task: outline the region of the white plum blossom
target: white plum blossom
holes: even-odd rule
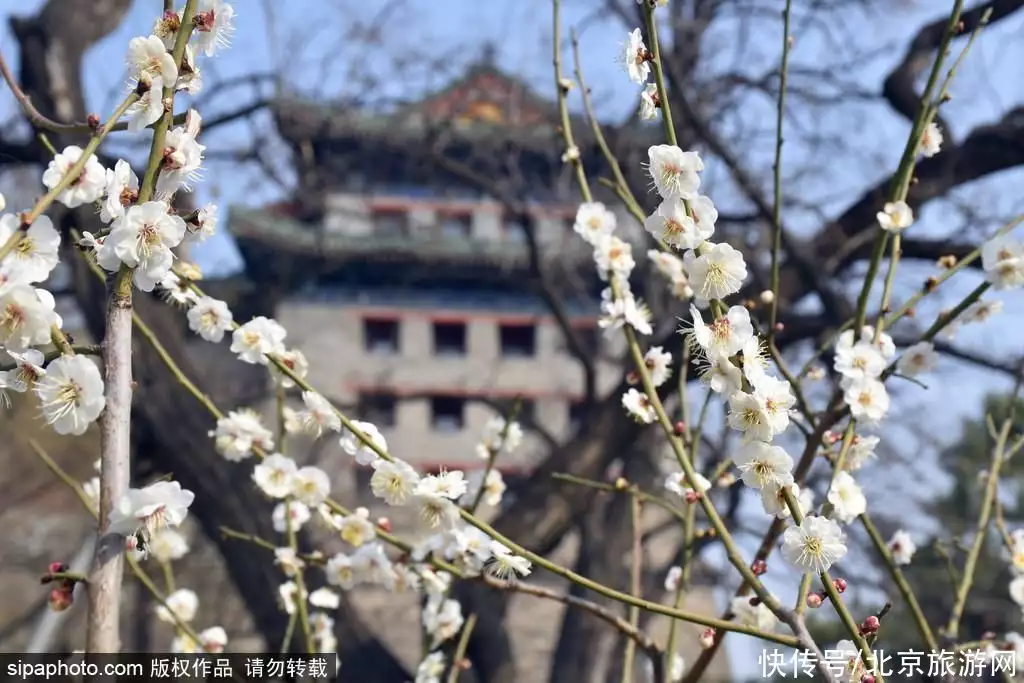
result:
[[[174,258],[172,249],[180,244],[186,232],[185,222],[179,217],[169,213],[170,207],[163,201],[152,201],[129,207],[124,215],[114,221],[109,234],[97,252],[97,262],[106,270],[116,272],[122,264],[134,269],[134,282],[141,291],[151,291],[165,277],[172,267]]]
[[[343,433],[340,439],[341,448],[348,454],[354,457],[357,463],[361,465],[370,465],[381,457],[375,451],[361,441],[351,430],[343,429]],[[383,452],[387,453],[387,442],[374,424],[367,422],[354,420],[350,423]]]
[[[711,488],[711,484],[709,480],[699,473],[695,473],[697,488],[690,487],[684,472],[677,472],[668,475],[665,480],[665,489],[688,501],[700,494],[703,494]]]
[[[155,123],[161,118],[165,111],[163,92],[165,82],[163,76],[159,75],[150,76],[148,86],[138,99],[126,110],[129,117],[128,128],[129,132],[137,132]]]
[[[97,201],[103,195],[106,185],[106,171],[95,156],[90,156],[84,167],[76,179],[58,195],[57,200],[69,208],[74,208]],[[84,152],[82,148],[74,145],[67,147],[50,161],[42,177],[43,184],[51,190],[57,187],[76,163],[80,160]]]
[[[502,453],[509,454],[516,450],[522,443],[523,433],[521,425],[517,421],[506,422],[505,418],[499,415],[490,417],[485,425],[481,441],[477,447],[477,453],[481,460],[489,460],[493,454],[498,454]]]
[[[279,453],[274,453],[266,457],[258,464],[254,468],[252,476],[253,480],[263,493],[272,498],[283,499],[290,495],[294,489],[294,481],[298,468],[294,460]]]
[[[340,418],[328,400],[316,392],[304,391],[301,397],[307,409],[300,413],[300,418],[303,422],[307,432],[314,436],[319,436],[325,431],[340,431],[342,426]]]
[[[733,613],[737,622],[764,632],[771,632],[775,630],[778,620],[768,607],[760,600],[747,597],[734,597],[730,604],[730,609]]]
[[[0,386],[21,393],[33,389],[37,380],[46,374],[43,366],[45,356],[37,349],[30,349],[22,353],[9,351],[7,352],[15,362],[15,368],[11,370],[0,372]]]
[[[1002,312],[1004,305],[1002,301],[997,299],[984,299],[973,303],[964,311],[959,320],[964,324],[973,323],[981,323],[986,322],[989,318]]]
[[[896,202],[888,202],[884,205],[883,210],[876,214],[877,220],[882,229],[891,232],[899,232],[910,226],[914,221],[913,212],[907,203],[903,200]]]
[[[639,115],[642,120],[651,120],[657,117],[657,111],[660,106],[660,101],[656,83],[647,83],[641,93],[640,108]]]
[[[126,208],[137,200],[140,183],[138,178],[127,161],[118,159],[113,169],[106,170],[105,191],[105,197],[101,208],[100,217],[105,224],[123,216]]]
[[[888,548],[893,557],[893,561],[898,565],[909,565],[916,551],[917,547],[909,533],[899,528],[893,535],[888,543]]]
[[[742,446],[735,457],[734,461],[741,474],[741,478],[746,485],[756,489],[771,487],[787,486],[793,483],[793,461],[790,455],[782,448],[759,441],[752,441]]]
[[[487,471],[485,478],[483,471],[477,471],[472,473],[469,478],[467,491],[463,497],[463,502],[469,504],[475,499],[482,484],[483,490],[481,502],[490,506],[497,506],[501,504],[502,498],[507,488],[500,470],[496,469],[491,469]]]
[[[259,414],[250,409],[239,409],[218,420],[216,427],[210,434],[214,439],[218,451],[229,461],[240,461],[252,455],[253,448],[259,448],[264,451],[269,451],[273,449],[273,434],[263,426]]]
[[[431,596],[422,612],[422,620],[424,628],[432,637],[431,647],[433,648],[454,637],[460,630],[464,621],[462,613],[461,605],[457,600],[445,599],[441,595]]]
[[[198,298],[194,305],[189,309],[186,315],[190,329],[207,341],[214,343],[218,343],[222,341],[226,332],[232,329],[233,323],[232,314],[226,302],[207,296],[203,296]]]
[[[37,217],[25,231],[21,233],[21,238],[17,245],[4,260],[0,271],[7,282],[14,282],[24,284],[41,282],[47,279],[59,261],[60,234],[54,229],[51,219],[45,215]],[[19,231],[20,220],[16,215],[8,214],[0,218],[0,244],[5,244]]]
[[[638,422],[648,424],[653,423],[657,418],[657,414],[650,400],[646,394],[634,388],[630,388],[622,395],[622,405],[633,418]]]
[[[34,390],[39,401],[44,418],[57,434],[83,435],[90,424],[96,420],[105,408],[104,384],[99,369],[93,361],[83,355],[68,356],[64,355],[54,360],[47,366],[45,374],[36,381]]]
[[[439,651],[435,651],[426,656],[419,664],[416,671],[416,677],[414,683],[441,683],[441,678],[446,670],[446,661],[444,652]]]
[[[290,547],[280,547],[275,549],[275,564],[281,567],[284,574],[289,577],[293,577],[301,570],[305,567],[305,561],[300,557],[295,549]]]
[[[340,596],[334,591],[326,587],[322,587],[311,592],[309,596],[309,601],[312,606],[324,609],[337,609],[340,605]]]
[[[984,244],[981,251],[982,265],[988,279],[996,290],[1002,290],[1016,288],[1024,286],[1024,245],[1010,235],[1004,235],[993,238]]]
[[[198,296],[190,286],[189,281],[181,278],[172,271],[168,270],[162,279],[157,283],[157,287],[161,292],[164,299],[172,304],[186,307],[198,300]]]
[[[709,247],[699,256],[695,256],[695,251],[689,251],[684,254],[684,265],[695,294],[705,300],[722,299],[739,291],[747,275],[747,267],[741,252],[728,244],[722,243]]]
[[[187,539],[175,529],[165,527],[150,536],[148,546],[149,554],[159,562],[169,562],[180,559],[186,555],[190,549]]]
[[[741,371],[724,352],[717,352],[708,356],[702,368],[701,380],[708,385],[711,390],[717,393],[729,396],[741,391],[743,378]]]
[[[292,500],[280,503],[275,507],[272,513],[272,522],[275,531],[279,533],[286,533],[290,527],[292,531],[298,531],[307,522],[311,519],[311,513],[308,507],[300,502]]]
[[[920,152],[925,157],[931,157],[937,154],[940,150],[944,139],[940,129],[934,121],[928,124],[922,132],[920,142]]]
[[[598,272],[602,279],[607,279],[610,275],[626,278],[636,265],[632,255],[632,248],[630,244],[614,235],[604,235],[599,237],[594,246],[594,257]]]
[[[132,488],[117,501],[110,513],[110,532],[127,536],[138,532],[146,534],[146,540],[160,530],[179,526],[187,518],[188,510],[195,497],[193,492],[183,488],[177,481],[159,481],[140,489]]]
[[[780,435],[788,428],[790,420],[789,415],[791,409],[796,402],[790,384],[786,381],[765,374],[761,376],[755,385],[753,395],[763,408],[772,436]]]
[[[786,492],[790,493],[796,501],[801,515],[806,516],[814,506],[814,491],[809,488],[801,488],[795,482],[787,486],[767,486],[761,489],[761,498],[765,513],[781,519],[789,518],[792,513],[786,500]]]
[[[341,517],[338,523],[338,530],[342,539],[354,547],[358,548],[376,538],[376,530],[374,526],[369,520],[369,510],[364,507],[359,507],[352,514]]]
[[[598,202],[581,203],[578,209],[573,227],[575,232],[581,236],[584,241],[591,245],[595,245],[606,235],[612,234],[616,227],[616,215],[602,203]]]
[[[670,378],[672,371],[671,365],[672,361],[672,355],[660,346],[654,346],[649,349],[644,356],[645,365],[650,374],[652,384],[656,387],[661,386]]]
[[[417,495],[435,495],[454,500],[458,500],[466,493],[468,485],[464,477],[464,473],[460,471],[443,471],[438,474],[425,476],[418,482],[416,490]]]
[[[654,213],[644,221],[644,227],[654,238],[666,245],[679,249],[694,249],[711,237],[714,231],[714,224],[703,221],[698,223],[688,214],[686,206],[680,197],[671,197],[662,201]]]
[[[156,36],[134,37],[129,43],[127,61],[133,78],[141,81],[148,82],[157,77],[161,78],[163,83],[171,84],[176,82],[178,77],[178,69],[173,58],[162,40]]]
[[[927,341],[922,341],[908,348],[897,362],[897,369],[900,374],[907,377],[914,377],[920,374],[931,372],[937,367],[939,357],[932,344]]]
[[[867,436],[855,435],[848,450],[845,466],[849,471],[855,471],[859,469],[870,460],[875,458],[875,450],[880,440],[878,436]]]
[[[374,495],[384,500],[387,504],[399,506],[407,504],[413,496],[419,480],[419,475],[412,466],[403,461],[388,461],[380,458],[372,463],[374,471],[370,481],[371,489]]]
[[[213,56],[218,49],[223,49],[228,47],[235,29],[234,24],[234,7],[223,0],[200,0],[197,6],[196,41],[197,50],[201,51],[208,57]]]
[[[166,134],[164,159],[157,182],[156,191],[162,197],[170,196],[180,189],[189,190],[189,183],[199,179],[205,146],[197,142],[195,135],[185,127],[177,127]],[[194,110],[190,110],[189,114],[193,115]]]
[[[826,571],[835,563],[846,555],[847,549],[842,531],[837,522],[821,516],[809,515],[802,520],[801,524],[789,527],[783,534],[782,554],[785,560],[800,570],[819,574]]]
[[[648,151],[649,160],[648,170],[655,188],[663,199],[676,197],[689,200],[696,197],[700,186],[699,172],[705,168],[698,152],[684,152],[676,146],[663,144],[650,147]]]
[[[602,301],[601,305],[602,315],[598,322],[598,326],[607,331],[621,328],[624,324],[628,324],[638,333],[644,335],[652,334],[651,320],[652,316],[650,309],[642,302],[636,299],[631,293],[627,294],[618,298],[612,298],[610,294],[606,296],[602,295]]]
[[[733,429],[742,432],[747,440],[770,441],[774,433],[769,415],[767,414],[766,407],[757,395],[741,391],[737,391],[728,398],[729,410],[727,417],[728,425]]]
[[[869,341],[864,339],[850,346],[845,345],[837,347],[834,365],[834,369],[846,378],[853,380],[872,379],[878,378],[885,369],[887,363],[879,349]]]
[[[879,422],[885,415],[889,408],[890,399],[884,384],[880,381],[873,379],[864,379],[851,382],[844,391],[844,401],[849,406],[852,417],[867,424],[873,424]]]
[[[623,48],[622,62],[631,81],[639,85],[644,84],[649,76],[650,68],[649,53],[644,43],[640,28],[635,28],[628,36]]]
[[[189,236],[193,238],[195,242],[202,242],[216,234],[219,221],[219,210],[217,205],[211,203],[204,206],[197,211],[193,222],[188,222]]]
[[[666,591],[671,592],[676,591],[679,587],[682,575],[682,568],[678,566],[672,566],[668,571],[664,583],[664,587]]]
[[[285,350],[284,342],[287,332],[281,325],[274,320],[263,316],[258,316],[237,328],[233,333],[230,350],[239,355],[239,359],[246,363],[268,365],[267,355],[281,353]]]
[[[435,529],[439,528],[450,529],[454,527],[460,519],[458,506],[450,499],[440,495],[429,493],[417,493],[410,499],[417,518],[426,529]]]
[[[515,555],[508,547],[497,541],[491,541],[490,548],[492,559],[488,566],[488,573],[500,579],[507,580],[529,575],[531,571],[531,563],[525,558]]]
[[[51,338],[51,326],[61,327],[62,320],[55,310],[56,303],[52,295],[47,290],[24,284],[0,284],[0,343],[9,351],[22,352],[33,346],[47,344]]]
[[[848,524],[866,511],[866,499],[860,487],[852,476],[848,472],[842,471],[836,474],[827,495],[828,502],[832,505],[834,517],[839,521]]]
[[[297,470],[293,478],[293,494],[298,501],[308,506],[315,506],[326,500],[330,492],[330,479],[326,472],[316,466],[306,466]]]
[[[836,350],[837,354],[848,349],[858,342],[866,342],[875,346],[881,354],[884,359],[888,361],[895,357],[896,352],[896,348],[891,336],[883,332],[876,342],[875,337],[875,330],[871,325],[862,327],[859,339],[855,339],[853,330],[846,330],[841,333],[836,343]]]
[[[160,621],[173,624],[180,622],[188,623],[194,619],[199,605],[198,596],[192,590],[181,588],[176,590],[166,597],[164,601],[166,605],[157,605],[155,609],[156,616]]]
[[[709,358],[718,355],[731,356],[741,351],[753,336],[753,328],[748,310],[741,306],[731,306],[726,314],[709,325],[704,323],[702,316],[696,306],[690,305],[693,327],[690,337]]]

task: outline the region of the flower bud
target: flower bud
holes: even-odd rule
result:
[[[761,302],[766,305],[769,305],[775,301],[775,295],[773,291],[768,288],[760,293],[759,297]]]
[[[815,609],[821,606],[823,600],[821,594],[814,592],[812,592],[807,595],[806,599],[806,603],[809,608]]]
[[[767,564],[764,559],[758,559],[753,562],[751,566],[751,570],[755,576],[760,576],[766,573],[768,569]]]
[[[87,124],[91,130],[96,131],[100,127],[101,121],[99,115],[92,113],[87,116]]]
[[[684,496],[685,501],[689,504],[692,504],[698,501],[702,496],[702,494],[698,492],[688,488]]]
[[[843,578],[840,577],[833,580],[833,585],[837,592],[841,594],[844,593],[848,585],[847,581]]]
[[[50,593],[48,603],[51,610],[55,612],[62,612],[69,608],[73,603],[73,591],[60,588],[54,588]]]
[[[391,521],[386,517],[380,517],[377,521],[377,526],[386,532],[390,533],[392,529]]]
[[[675,436],[682,436],[686,430],[686,426],[684,422],[680,420],[675,423],[673,429]]]
[[[622,477],[618,477],[614,482],[614,486],[616,490],[624,490],[628,487],[629,483],[626,479]]]
[[[708,649],[712,647],[715,639],[716,631],[714,628],[705,628],[701,634],[699,640],[700,646],[705,649]]]
[[[49,574],[54,574],[66,572],[68,569],[67,565],[61,562],[54,561],[50,563],[47,570]]]
[[[868,634],[875,633],[878,631],[880,624],[878,617],[872,614],[871,616],[867,617],[860,627],[861,634]]]
[[[866,673],[860,678],[860,683],[875,683],[875,678],[871,673]]]

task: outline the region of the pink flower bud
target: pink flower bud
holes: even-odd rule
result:
[[[751,566],[751,570],[755,576],[760,576],[766,573],[768,569],[767,564],[763,559],[758,559],[753,562]]]
[[[806,603],[809,608],[815,609],[821,606],[823,599],[820,593],[812,592],[807,594]]]
[[[699,641],[702,648],[707,649],[711,648],[714,642],[716,631],[714,628],[705,628],[700,636]]]
[[[843,578],[836,578],[833,582],[834,587],[838,593],[842,594],[846,590],[848,585],[847,581]]]
[[[862,634],[870,634],[878,631],[880,624],[878,617],[872,614],[871,616],[867,617],[860,628]]]
[[[66,611],[73,603],[73,591],[60,588],[55,588],[50,593],[48,601],[49,606],[52,611],[57,612]]]

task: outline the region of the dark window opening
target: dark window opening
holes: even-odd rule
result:
[[[364,333],[364,349],[370,353],[381,354],[395,354],[399,352],[400,345],[399,336],[399,322],[395,320],[364,319],[363,329]]]
[[[601,331],[596,327],[591,327],[578,327],[574,328],[575,335],[587,356],[592,358],[598,356],[601,349]],[[568,353],[569,346],[566,342],[565,347]]]
[[[382,211],[378,211],[374,213],[374,222],[375,232],[380,235],[392,237],[399,237],[406,236],[408,232],[408,216],[405,211],[386,210]]]
[[[525,244],[527,241],[526,228],[521,222],[509,220],[504,223],[503,230],[504,240],[510,243],[517,244]]]
[[[396,397],[390,394],[377,392],[369,393],[360,394],[359,401],[359,411],[363,421],[369,422],[380,428],[392,428],[396,426]]]
[[[531,357],[535,355],[536,349],[536,329],[534,325],[528,324],[515,324],[513,325],[501,325],[499,329],[501,355],[507,357]]]
[[[449,214],[439,216],[439,230],[441,237],[445,238],[462,239],[470,237],[472,228],[472,216],[469,214]]]
[[[433,329],[434,351],[435,355],[452,356],[460,356],[466,354],[466,325],[462,323],[448,323],[434,322]]]
[[[570,434],[576,433],[582,426],[586,411],[586,407],[584,401],[571,401],[568,407],[568,421]]]
[[[436,431],[451,433],[462,430],[464,426],[464,399],[457,397],[440,396],[431,398],[431,410],[432,428]]]

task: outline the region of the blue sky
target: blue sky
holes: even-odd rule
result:
[[[497,46],[499,65],[551,94],[549,0],[414,0],[386,3],[386,19],[375,32],[380,2],[239,1],[238,33],[231,49],[203,66],[209,89],[251,74],[282,71],[290,88],[321,100],[357,97],[370,103],[412,99],[447,82],[480,54],[487,41]],[[800,71],[821,67],[827,77],[860,87],[867,96],[795,112],[788,124],[785,169],[811,165],[815,172],[787,180],[788,193],[821,206],[827,219],[895,168],[910,126],[875,97],[883,76],[901,57],[907,41],[922,23],[939,18],[951,2],[893,0],[875,10],[846,7],[819,21],[807,22],[798,14],[795,22],[794,83],[823,96],[831,91],[819,81],[799,77]],[[1024,43],[1008,39],[1024,31],[1024,15],[990,28],[970,54],[951,90],[954,99],[942,110],[956,138],[1024,101],[1024,84],[1007,65],[1024,63]],[[903,451],[929,450],[920,428],[954,439],[959,417],[974,412],[983,393],[1006,384],[1001,378],[947,361],[930,383],[943,389],[929,392],[905,383],[893,390],[897,406],[885,432]],[[205,181],[198,187],[199,200],[253,206],[286,196],[287,191],[265,180],[259,168],[238,166],[225,157],[233,150],[259,143],[272,158],[281,159],[267,116],[215,130],[204,138],[210,157]],[[1024,209],[1024,172],[1016,171],[957,190],[952,198],[927,205],[912,230],[920,234],[981,234]],[[608,18],[591,20],[592,0],[564,0],[563,27],[580,27],[584,71],[604,115],[619,118],[632,108],[638,90],[613,61],[629,27]],[[781,26],[775,8],[751,23],[736,17],[720,20],[706,35],[707,69],[711,75],[737,70],[750,76],[760,76],[778,62]],[[122,58],[129,38],[148,32],[159,1],[137,1],[123,26],[90,53],[84,75],[92,109],[109,112],[123,88]],[[715,121],[724,135],[756,132],[756,144],[735,151],[768,187],[774,132],[774,102],[751,94],[738,101]],[[1024,311],[1020,292],[1004,297],[1006,308],[1001,319],[961,331],[956,344],[1004,358],[1024,351],[1018,330]],[[922,495],[943,482],[928,471],[927,463],[888,464],[867,483],[869,504],[883,501],[896,481],[921,481]],[[240,265],[230,237],[222,233],[195,254],[208,273],[228,272]],[[941,308],[953,304],[979,281],[971,274],[920,307],[919,320],[928,321]],[[200,98],[206,118],[252,100],[259,91],[242,84],[210,101]],[[704,185],[721,209],[735,197],[720,168],[710,165]],[[822,225],[822,215],[791,203],[785,216],[798,234],[806,234]],[[42,0],[0,0],[0,16],[34,12]],[[118,137],[112,148],[137,161],[141,156],[140,139]],[[808,134],[841,135],[844,148],[800,142]],[[17,57],[5,20],[0,27],[0,48],[11,62]],[[897,299],[931,272],[928,264],[905,269],[912,274]],[[9,92],[0,90],[0,112],[6,121],[15,112]],[[732,655],[738,666],[749,659],[736,647]],[[920,523],[908,509],[909,527]],[[266,8],[275,8],[269,21]]]

